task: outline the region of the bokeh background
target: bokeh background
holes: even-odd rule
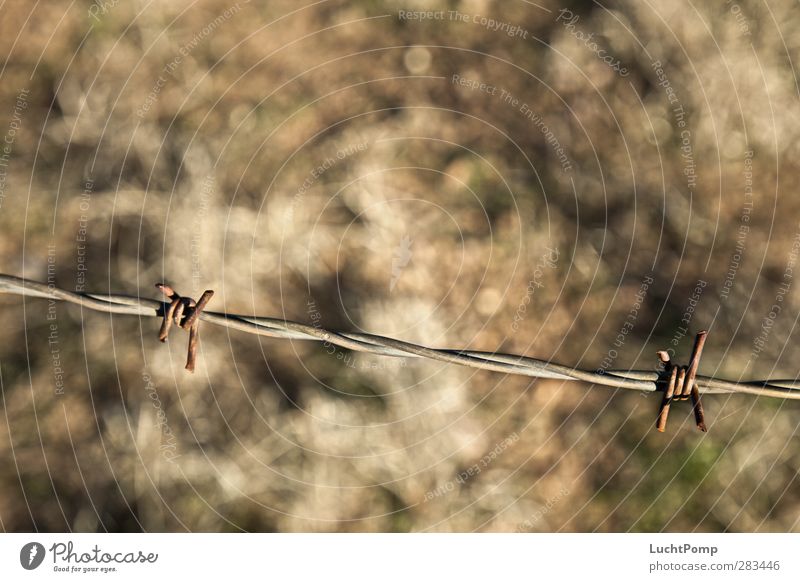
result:
[[[686,362],[696,330],[711,329],[700,372],[733,378],[798,377],[798,283],[794,278],[798,231],[800,12],[794,2],[732,1],[704,5],[690,2],[360,1],[36,2],[5,0],[0,15],[0,271],[78,290],[159,297],[153,283],[165,280],[186,296],[216,290],[208,309],[283,317],[333,329],[363,330],[430,345],[522,353],[588,368],[655,368],[655,350],[668,348]],[[0,296],[0,526],[6,531],[792,531],[800,529],[798,403],[743,396],[707,396],[708,434],[696,431],[689,406],[674,405],[666,434],[653,429],[660,397],[560,381],[535,381],[426,361],[362,355],[303,341],[280,341],[204,325],[197,373],[184,372],[187,335],[175,329],[166,345],[157,342],[158,319],[112,316],[40,299]]]

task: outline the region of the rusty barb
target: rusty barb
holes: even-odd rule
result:
[[[656,426],[659,432],[665,431],[672,400],[692,400],[696,424],[699,430],[707,432],[704,416],[704,412],[700,397],[699,390],[695,381],[702,351],[708,332],[703,330],[697,334],[689,366],[676,366],[671,361],[669,355],[666,351],[660,351],[656,354],[664,365],[664,377],[668,378],[667,384],[661,404]]]
[[[187,361],[185,369],[194,372],[199,339],[199,316],[214,294],[214,290],[205,290],[198,302],[189,297],[181,297],[171,286],[161,283],[155,285],[170,301],[169,306],[163,306],[163,319],[158,337],[161,342],[166,342],[173,322],[182,328],[189,331],[189,337]]]

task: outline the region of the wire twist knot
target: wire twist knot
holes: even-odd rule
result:
[[[199,316],[214,294],[214,290],[206,290],[197,302],[189,297],[181,297],[171,286],[159,282],[155,286],[166,296],[170,299],[170,304],[162,306],[163,318],[158,337],[161,342],[166,342],[173,322],[182,328],[189,331],[189,338],[187,360],[185,369],[194,372],[199,339]]]
[[[695,381],[700,359],[708,331],[702,331],[697,334],[689,366],[676,366],[671,361],[667,351],[659,351],[657,355],[664,365],[664,374],[668,381],[657,420],[656,427],[659,432],[664,432],[672,400],[683,400],[692,399],[696,424],[699,430],[707,432],[704,416],[704,412],[698,388]]]

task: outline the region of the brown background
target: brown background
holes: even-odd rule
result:
[[[524,353],[584,367],[653,368],[656,350],[671,347],[685,361],[694,331],[711,328],[700,372],[731,377],[796,377],[798,292],[792,269],[792,242],[798,232],[798,62],[800,14],[793,2],[688,3],[424,2],[223,2],[10,2],[0,7],[0,132],[13,142],[0,213],[0,271],[47,282],[50,247],[52,282],[68,289],[121,292],[156,298],[154,283],[165,279],[186,295],[216,289],[210,309],[281,316],[334,329],[364,330],[431,345]],[[695,431],[688,406],[675,406],[667,434],[653,430],[658,397],[552,381],[534,381],[428,362],[333,352],[311,342],[270,340],[204,325],[198,371],[184,373],[186,334],[175,330],[166,346],[156,340],[158,320],[104,315],[41,300],[4,296],[0,298],[0,460],[0,524],[6,531],[239,531],[795,531],[799,516],[797,404],[739,396],[707,397],[708,435]],[[402,20],[398,10],[459,10],[468,20]],[[782,283],[790,284],[779,313],[755,347]],[[480,16],[523,27],[516,37],[481,24]],[[592,42],[627,68],[622,77],[595,55]],[[453,74],[496,87],[495,94],[452,83]],[[540,117],[553,139],[518,110],[523,102]],[[671,105],[653,62],[659,60],[677,102]],[[752,150],[752,198],[745,195],[748,150]],[[551,139],[558,140],[571,164],[565,172]],[[26,107],[15,117],[17,94],[29,89]],[[555,265],[542,263],[549,247],[559,250]],[[684,108],[686,128],[678,128],[675,105]],[[501,88],[520,101],[516,107],[501,98]],[[563,7],[580,17],[568,28]]]

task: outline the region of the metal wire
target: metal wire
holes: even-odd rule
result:
[[[540,378],[579,381],[611,387],[649,392],[659,391],[664,388],[657,371],[627,370],[593,371],[580,369],[526,356],[488,352],[431,348],[391,338],[369,334],[331,331],[302,323],[280,319],[203,311],[199,315],[200,320],[213,324],[267,337],[298,340],[313,340],[325,342],[355,351],[371,353],[391,357],[420,357],[497,372]],[[0,273],[0,293],[66,301],[96,311],[127,315],[162,317],[169,304],[146,298],[112,294],[106,295],[72,292],[42,283]],[[775,379],[739,382],[697,375],[694,383],[703,394],[739,393],[787,399],[800,400],[800,383],[795,379]]]

